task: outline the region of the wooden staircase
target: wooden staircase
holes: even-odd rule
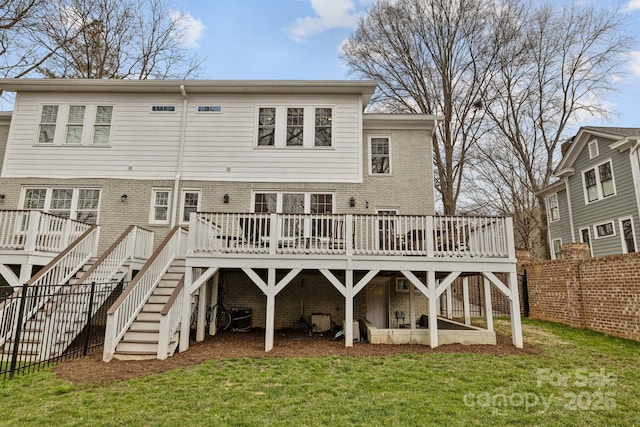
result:
[[[185,259],[175,259],[125,334],[116,347],[113,358],[123,360],[133,360],[156,359],[158,355],[158,345],[160,329],[160,313],[179,283],[184,276],[185,264]],[[178,345],[177,339],[170,342],[170,354],[174,352]]]

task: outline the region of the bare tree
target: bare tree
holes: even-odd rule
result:
[[[518,212],[518,204],[523,192],[527,193],[527,204],[515,219],[524,222],[516,227],[526,228],[533,225],[539,229],[540,247],[547,258],[549,253],[545,199],[537,193],[550,184],[556,160],[555,156],[568,126],[577,121],[578,116],[605,115],[609,113],[600,100],[607,93],[614,89],[613,75],[630,45],[630,39],[623,34],[624,18],[617,10],[572,6],[557,8],[547,5],[536,9],[513,7],[501,10],[505,18],[494,39],[497,58],[487,91],[483,95],[484,112],[493,125],[491,136],[485,144],[478,146],[479,156],[492,167],[493,175],[485,169],[483,182],[497,198],[503,198],[513,203],[513,211]],[[504,171],[517,170],[517,177]]]
[[[434,141],[434,161],[436,169],[436,187],[442,198],[445,215],[455,214],[457,203],[463,187],[464,171],[469,149],[477,142],[485,130],[482,125],[481,96],[485,89],[487,76],[494,59],[490,41],[493,21],[496,17],[494,1],[480,0],[384,0],[375,3],[361,20],[354,34],[343,44],[342,55],[352,71],[364,77],[379,81],[378,90],[374,97],[375,108],[395,112],[416,112],[443,116],[443,124],[438,129]]]
[[[185,29],[183,25],[184,15],[172,10],[163,0],[61,0],[50,8],[51,16],[44,27],[41,42],[42,46],[63,44],[38,70],[47,77],[72,78],[146,79],[187,78],[197,73],[201,62],[184,44]],[[68,43],[61,43],[74,29],[78,34]]]

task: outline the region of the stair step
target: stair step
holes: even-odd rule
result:
[[[129,331],[125,333],[121,342],[129,342],[152,343],[157,344],[159,339],[159,331],[133,331],[129,330]]]
[[[160,320],[160,312],[147,312],[143,311],[138,314],[136,321],[154,321],[159,322]]]
[[[154,293],[149,299],[148,302],[151,303],[163,304],[164,305],[169,299],[169,295],[157,294]]]
[[[138,342],[134,341],[133,342],[125,341],[121,341],[116,348],[116,353],[121,352],[126,352],[147,353],[157,354],[158,347],[157,343],[142,342]]]
[[[135,320],[128,331],[142,332],[143,331],[158,332],[160,328],[160,322],[155,322],[143,321]]]

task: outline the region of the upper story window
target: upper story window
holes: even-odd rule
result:
[[[22,205],[24,209],[38,209],[59,216],[73,219],[87,223],[93,224],[97,223],[100,198],[100,190],[93,188],[26,188],[24,191],[23,201]]]
[[[150,217],[150,223],[163,224],[168,223],[169,219],[170,198],[171,192],[167,189],[152,189],[152,197]]]
[[[266,106],[257,108],[257,129],[256,146],[261,147],[272,147],[276,148],[299,147],[309,148],[320,147],[333,147],[333,107],[289,106]]]
[[[315,108],[315,136],[314,145],[317,147],[323,147],[332,146],[332,108]]]
[[[560,219],[559,211],[558,198],[557,193],[555,193],[547,197],[547,201],[548,213],[549,221],[556,221]]]
[[[70,145],[109,145],[113,112],[113,106],[99,105],[74,105],[63,104],[59,105],[43,105],[37,144]],[[56,131],[59,125],[63,130]],[[59,116],[63,120],[58,120]]]
[[[391,156],[390,139],[387,137],[370,137],[369,144],[369,166],[371,174],[391,174]]]
[[[166,113],[173,113],[176,111],[176,107],[173,105],[153,105],[151,109],[152,112],[159,113],[165,112]]]
[[[602,199],[611,196],[615,194],[615,186],[611,161],[608,161],[588,170],[583,173],[583,178],[586,203],[588,203]]]
[[[260,108],[258,116],[258,135],[257,146],[274,146],[275,142],[276,109],[272,107]]]
[[[287,127],[286,146],[302,146],[304,141],[303,142],[304,120],[304,108],[287,108]]]
[[[82,137],[84,125],[85,111],[86,107],[83,105],[75,106],[77,105],[73,105],[69,107],[69,111],[67,124],[66,143],[71,144],[80,144],[82,141]]]
[[[58,105],[43,105],[42,110],[40,124],[40,130],[39,132],[38,143],[47,144],[52,144],[54,141],[58,112]]]
[[[589,156],[591,160],[599,155],[598,143],[597,140],[593,140],[588,143]]]

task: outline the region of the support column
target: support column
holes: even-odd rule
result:
[[[411,283],[410,283],[409,287],[409,291],[410,317],[410,327],[413,331],[414,330],[416,329],[415,308],[415,286]]]
[[[210,322],[208,326],[209,334],[213,336],[217,334],[217,329],[216,325],[218,296],[219,282],[219,272],[216,272],[213,276],[212,283],[213,281],[212,289],[210,297],[210,305],[212,308]]]
[[[487,278],[483,277],[484,287],[485,312],[486,327],[488,331],[494,331],[493,318],[492,306],[491,291],[491,283]]]
[[[184,286],[182,306],[182,315],[180,333],[179,352],[183,352],[187,350],[189,346],[189,341],[191,310],[191,293],[190,291],[193,280],[193,267],[186,267],[185,270]]]
[[[452,311],[453,305],[452,292],[451,285],[449,285],[446,289],[445,293],[446,297],[446,316],[449,320],[453,318],[453,309]]]
[[[427,282],[429,294],[429,308],[428,317],[429,321],[428,326],[430,338],[430,347],[433,348],[438,347],[438,338],[437,315],[437,285],[435,277],[435,271],[427,271]]]
[[[510,294],[511,292],[510,301],[512,335],[513,345],[519,348],[523,348],[522,325],[521,327],[520,306],[517,273],[513,272],[508,275]]]
[[[207,281],[201,284],[199,289],[198,306],[197,326],[196,333],[196,341],[199,342],[204,341],[205,335],[205,329],[207,306]]]
[[[274,339],[275,302],[276,291],[275,287],[276,283],[276,271],[273,267],[268,269],[267,291],[266,295],[267,299],[266,304],[266,318],[265,341],[265,351],[268,352],[273,349]]]
[[[20,269],[20,275],[18,283],[16,287],[21,285],[27,282],[32,276],[33,269],[33,265],[31,264],[23,264]]]
[[[470,309],[469,286],[469,282],[468,277],[463,277],[462,281],[463,289],[463,301],[464,321],[465,325],[471,325],[470,313]]]
[[[353,270],[349,269],[345,271],[345,325],[343,325],[345,337],[345,347],[353,347],[353,298],[354,300],[353,291]]]

